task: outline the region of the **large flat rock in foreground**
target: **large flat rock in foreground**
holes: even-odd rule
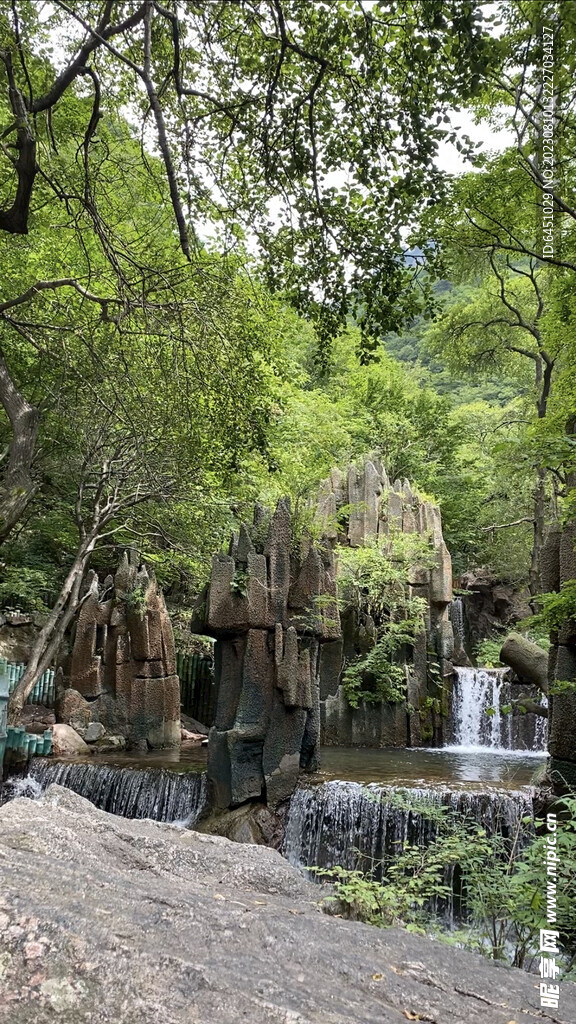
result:
[[[397,929],[381,930],[327,916],[317,907],[318,889],[309,884],[274,851],[145,821],[128,820],[102,812],[72,792],[52,785],[40,800],[17,799],[0,808],[0,1020],[16,1024],[97,1024],[195,1024],[265,1024],[379,1024],[415,1020],[447,1024],[527,1024],[576,1021],[576,986],[563,984],[560,1011],[540,1011],[538,977],[494,965],[478,956]]]

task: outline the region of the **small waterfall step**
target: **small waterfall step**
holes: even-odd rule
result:
[[[452,703],[452,719],[453,747],[464,750],[520,751],[545,752],[547,743],[547,718],[533,714],[516,715],[502,711],[512,700],[511,686],[508,677],[509,670],[504,668],[495,669],[455,667],[455,679]]]
[[[180,773],[160,768],[130,768],[104,764],[60,762],[39,758],[31,762],[29,776],[32,792],[36,786],[42,791],[54,783],[70,789],[89,800],[98,808],[128,818],[147,818],[161,822],[185,821],[192,826],[198,819],[205,806],[207,790],[206,773],[191,772]]]
[[[466,815],[481,824],[489,835],[499,833],[506,837],[514,835],[523,817],[533,815],[533,790],[463,790],[444,787],[400,787],[342,781],[331,781],[323,784],[297,789],[291,800],[284,834],[283,853],[295,867],[333,867],[337,865],[348,869],[367,868],[399,850],[404,842],[421,846],[428,845],[437,835],[437,821],[427,816],[426,810],[443,806]]]

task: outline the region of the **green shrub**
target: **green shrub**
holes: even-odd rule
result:
[[[547,885],[546,860],[547,838],[543,821],[524,818],[513,835],[507,838],[500,833],[489,836],[481,825],[460,813],[442,808],[410,805],[413,810],[434,820],[438,836],[427,846],[411,846],[406,843],[395,854],[366,872],[339,867],[316,870],[318,875],[335,883],[333,895],[326,898],[327,905],[348,917],[382,927],[401,925],[413,931],[432,933],[446,941],[475,950],[518,967],[529,967],[538,959],[540,929],[548,927],[546,901]],[[557,802],[557,921],[554,926],[562,936],[564,978],[570,976],[576,962],[576,796],[572,795]],[[436,903],[453,899],[452,879],[457,871],[463,912],[460,930],[448,932],[434,911]]]

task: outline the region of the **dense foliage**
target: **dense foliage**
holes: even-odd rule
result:
[[[0,287],[0,599],[3,605],[48,613],[63,602],[47,633],[54,637],[71,623],[88,566],[112,569],[120,546],[135,542],[180,610],[205,580],[209,555],[258,499],[291,494],[298,528],[309,528],[308,496],[331,468],[376,450],[392,478],[405,477],[439,503],[456,573],[481,564],[539,596],[539,556],[550,519],[574,514],[574,440],[566,425],[575,408],[574,210],[562,197],[573,187],[573,4],[521,2],[478,6],[466,0],[411,0],[400,5],[279,0],[203,3],[80,0],[43,5],[17,0],[0,11],[0,255],[3,271]],[[542,97],[528,118],[526,103],[541,71],[543,22],[554,22],[559,92],[555,126],[562,137],[554,202],[558,245],[553,259],[540,252],[544,180],[532,154],[538,147]],[[417,628],[418,608],[389,609],[373,654],[375,675],[392,694],[395,652]],[[455,111],[465,109],[484,125],[510,128],[510,147],[492,155],[454,128]],[[452,177],[438,170],[439,146],[451,142],[468,161],[466,173]]]
[[[339,563],[339,589],[341,605],[348,612],[355,611],[369,626],[365,653],[345,668],[342,680],[344,692],[351,707],[358,707],[360,702],[375,703],[383,700],[394,703],[404,701],[406,694],[406,675],[402,657],[424,630],[425,601],[420,597],[409,596],[408,583],[417,568],[432,568],[435,563],[435,554],[429,542],[417,534],[404,534],[390,535],[381,545],[341,549]]]
[[[344,916],[365,921],[380,927],[400,924],[415,932],[431,933],[447,942],[478,951],[518,967],[532,968],[539,963],[540,929],[547,927],[546,835],[543,821],[527,819],[506,839],[500,831],[489,835],[482,826],[462,813],[407,800],[400,792],[395,799],[432,822],[437,837],[427,846],[417,846],[404,842],[401,849],[386,861],[353,870],[338,868],[316,870],[317,875],[335,882],[334,895],[327,898]],[[556,895],[557,927],[563,938],[563,978],[570,977],[576,961],[576,940],[573,911],[576,900],[576,798],[568,795],[558,806],[557,846],[559,857]]]

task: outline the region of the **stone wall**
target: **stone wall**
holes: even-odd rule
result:
[[[63,668],[65,688],[59,695],[57,709],[59,719],[71,725],[82,735],[94,723],[100,723],[108,733],[127,738],[129,745],[144,748],[174,746],[180,743],[180,689],[176,671],[173,633],[161,591],[144,566],[139,567],[136,553],[125,554],[115,577],[109,576],[101,586],[95,574],[78,616],[72,651]]]
[[[427,605],[425,628],[411,651],[406,652],[407,703],[415,710],[408,716],[404,704],[365,704],[354,710],[348,705],[340,681],[344,666],[369,650],[375,640],[375,622],[361,609],[347,609],[342,614],[343,636],[321,650],[320,683],[322,742],[327,745],[391,746],[424,745],[442,741],[444,715],[425,706],[427,697],[435,697],[447,707],[442,687],[431,685],[431,660],[436,678],[450,688],[453,671],[454,636],[448,609],[452,600],[452,560],[443,538],[440,512],[437,506],[418,497],[406,479],[390,481],[378,457],[370,456],[363,463],[350,465],[345,472],[335,469],[319,488],[316,516],[321,529],[335,543],[357,548],[376,541],[382,542],[395,533],[417,533],[430,539],[435,553],[435,564],[431,569],[417,568],[409,582],[408,595],[423,597]]]

